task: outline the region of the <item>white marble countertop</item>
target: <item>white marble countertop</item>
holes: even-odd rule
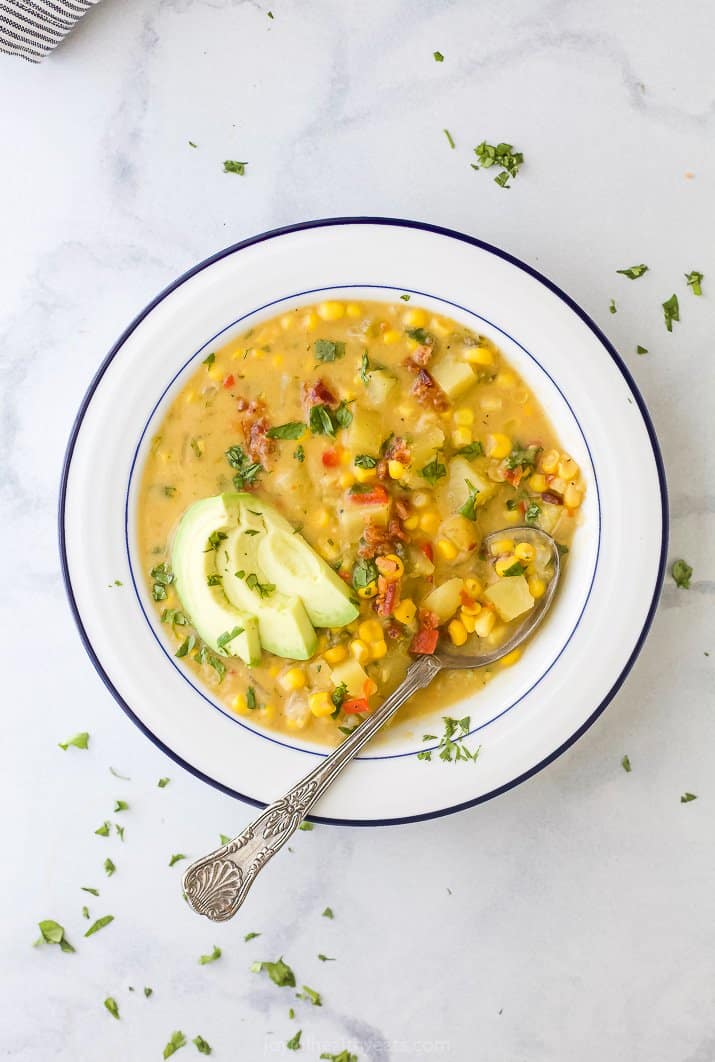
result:
[[[598,5],[481,2],[272,0],[275,18],[249,0],[103,0],[56,53],[39,67],[0,56],[2,164],[1,344],[3,725],[4,901],[0,1057],[32,1062],[121,1062],[159,1059],[172,1029],[207,1038],[218,1061],[253,1062],[272,1055],[309,1059],[350,1045],[362,1062],[443,1058],[455,1062],[709,1062],[714,1058],[715,893],[713,652],[713,400],[715,104],[711,96],[715,20],[710,5],[605,1]],[[248,809],[198,782],[155,749],[118,709],[86,658],[71,619],[59,572],[54,512],[63,450],[76,408],[98,363],[127,322],[159,289],[203,256],[258,231],[309,217],[379,213],[428,220],[479,235],[537,266],[578,300],[620,348],[650,407],[663,446],[673,506],[671,556],[685,556],[696,570],[692,590],[679,592],[669,578],[649,641],[622,691],[589,732],[551,767],[501,798],[460,815],[408,827],[368,830],[317,827],[273,865],[236,922],[215,928],[183,906],[170,853],[196,854],[245,822]],[[525,152],[526,164],[510,192],[470,168],[470,150],[482,139],[509,140]],[[282,955],[325,1000],[315,1009],[249,971],[250,962]],[[63,922],[79,954],[31,948],[41,917]],[[93,835],[117,798],[128,800],[125,843]],[[113,913],[116,923],[85,942],[82,903],[96,916]],[[56,742],[82,728],[92,732],[89,752],[61,752]],[[679,293],[682,322],[667,334],[659,303]],[[682,274],[695,268],[706,274],[702,299],[688,292]],[[641,261],[651,272],[634,284],[614,271]],[[245,179],[222,173],[224,158],[249,160]],[[109,994],[120,1003],[121,1021],[113,1021],[101,1004]],[[284,1041],[303,1028],[302,1054],[289,1054]],[[224,949],[220,962],[197,964],[215,942]],[[110,881],[101,868],[108,854],[118,867]],[[81,884],[100,888],[99,900],[80,891]],[[112,778],[110,764],[132,781]]]

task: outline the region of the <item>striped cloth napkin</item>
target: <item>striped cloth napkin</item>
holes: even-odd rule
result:
[[[37,63],[56,47],[71,30],[77,22],[98,0],[0,0],[0,52],[21,57],[31,62]]]

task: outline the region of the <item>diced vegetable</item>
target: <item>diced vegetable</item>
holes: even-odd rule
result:
[[[353,419],[347,433],[347,446],[356,454],[377,455],[384,435],[382,414],[374,411],[353,407]]]
[[[424,426],[418,422],[410,440],[411,464],[413,473],[420,470],[434,458],[435,452],[443,446],[445,437],[443,430],[435,425]],[[417,473],[415,480],[417,486],[425,487],[425,480]]]
[[[470,364],[465,361],[458,360],[449,354],[442,354],[430,364],[429,370],[434,380],[451,401],[466,392],[476,381],[476,376]]]
[[[530,592],[524,574],[501,579],[487,588],[484,595],[494,606],[500,618],[505,622],[509,622],[532,608],[535,601]]]
[[[410,651],[415,654],[426,655],[434,654],[439,637],[439,631],[436,629],[421,629],[415,635],[410,645]]]
[[[431,591],[422,603],[422,607],[426,608],[435,613],[441,622],[445,622],[452,617],[459,607],[461,602],[461,593],[464,588],[464,581],[460,578],[452,578]]]
[[[354,659],[348,659],[331,669],[331,679],[336,687],[344,684],[351,698],[360,698],[365,696],[366,684],[370,681],[365,671],[359,662]]]
[[[368,383],[366,388],[367,398],[371,406],[378,408],[384,408],[386,403],[391,399],[391,394],[395,387],[398,381],[395,377],[384,371],[378,370],[370,370],[368,377]]]
[[[456,512],[468,501],[471,491],[467,481],[471,482],[478,492],[475,499],[475,508],[482,506],[496,493],[498,485],[478,473],[473,465],[463,457],[457,455],[449,462],[447,478],[438,485],[438,501],[447,511]]]
[[[475,548],[479,539],[479,535],[476,523],[460,514],[456,514],[447,518],[441,525],[440,534],[445,536],[462,551],[469,551]]]

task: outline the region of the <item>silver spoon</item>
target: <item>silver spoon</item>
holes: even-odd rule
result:
[[[411,664],[401,685],[326,758],[282,797],[267,806],[250,825],[225,845],[191,864],[183,875],[183,886],[188,903],[196,912],[216,921],[226,921],[235,915],[260,871],[291,837],[305,817],[346,766],[397,711],[414,692],[427,686],[441,669],[472,669],[492,664],[512,651],[530,635],[542,620],[552,601],[560,575],[559,551],[552,537],[538,528],[516,527],[488,534],[483,540],[488,549],[493,541],[509,536],[510,540],[527,541],[548,549],[552,574],[546,590],[506,642],[489,652],[477,655],[443,650],[441,646],[435,654],[420,656]]]

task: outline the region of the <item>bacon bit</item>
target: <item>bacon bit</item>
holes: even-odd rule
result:
[[[349,698],[344,701],[340,709],[346,714],[358,714],[368,712],[370,709],[368,701],[366,698]]]
[[[376,470],[377,478],[381,480],[387,479],[388,475],[388,464],[387,460],[383,458],[379,460],[376,466]]]
[[[344,569],[340,569],[337,573],[340,578],[351,586],[352,586],[352,575],[350,571]]]
[[[233,374],[228,374],[223,381],[223,388],[229,388],[233,387],[235,382],[235,378]]]
[[[402,637],[403,632],[400,626],[392,620],[385,625],[385,636],[389,639],[396,640]]]
[[[359,542],[357,550],[358,556],[365,559],[373,559],[376,555],[394,552],[387,529],[371,523],[368,523]]]
[[[404,438],[397,436],[393,436],[387,444],[383,455],[386,460],[396,460],[405,465],[409,465],[411,456],[411,452]]]
[[[434,352],[434,348],[433,344],[422,344],[413,351],[408,359],[406,359],[405,364],[410,371],[415,371],[409,364],[411,361],[414,365],[423,367],[428,364],[432,357]]]
[[[436,629],[440,623],[439,617],[433,612],[427,609],[422,608],[418,610],[418,618],[420,628],[429,630]]]
[[[260,408],[257,403],[252,402],[248,409],[248,415],[243,418],[241,424],[248,452],[253,461],[259,462],[265,465],[267,459],[275,448],[274,440],[268,438],[266,434],[270,426],[268,419],[259,410]]]
[[[412,654],[427,655],[432,655],[436,649],[439,637],[439,632],[435,629],[421,629],[415,634],[410,645],[409,650]]]
[[[444,393],[426,369],[416,366],[416,379],[411,389],[411,393],[420,404],[430,407],[438,411],[446,411],[449,407],[449,401]]]
[[[516,468],[505,471],[505,480],[512,484],[515,488],[518,487],[523,476],[524,472],[523,467],[518,467]]]
[[[302,397],[304,405],[309,408],[317,404],[323,403],[332,406],[338,405],[338,401],[321,378],[314,383],[310,384],[306,382],[302,384]]]
[[[542,500],[555,505],[563,505],[563,499],[561,495],[554,491],[548,491],[541,493]]]
[[[419,548],[429,561],[433,562],[434,558],[434,554],[432,545],[428,542],[420,544]]]
[[[394,575],[400,572],[401,564],[393,557],[389,555],[381,555],[376,560],[376,566],[380,575],[384,576],[389,582]]]
[[[389,535],[393,538],[406,543],[410,541],[409,535],[404,530],[401,525],[399,519],[394,518],[389,521],[388,528]]]
[[[353,504],[366,506],[371,505],[384,505],[388,500],[388,495],[386,489],[380,484],[374,486],[368,491],[355,492],[347,494],[350,500]]]
[[[336,467],[340,462],[340,457],[335,449],[329,449],[324,451],[321,458],[323,466],[330,468]]]
[[[395,607],[399,604],[400,598],[400,580],[388,582],[382,575],[378,577],[378,594],[375,600],[374,608],[378,615],[385,617],[392,615]]]

